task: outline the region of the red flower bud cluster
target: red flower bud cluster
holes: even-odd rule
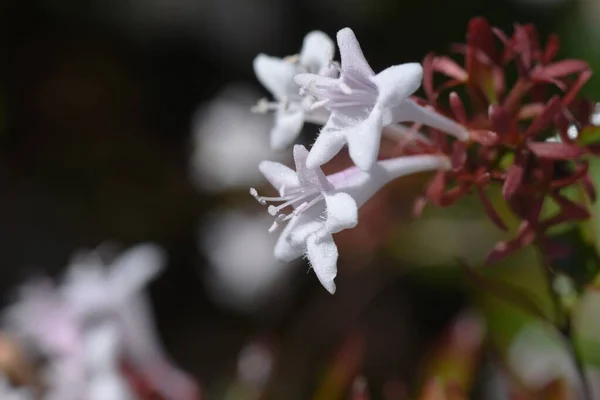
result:
[[[538,34],[532,25],[515,25],[512,37],[491,26],[484,18],[474,18],[469,23],[466,44],[453,45],[453,50],[465,58],[462,66],[450,57],[428,54],[423,62],[425,99],[418,99],[422,105],[430,107],[466,126],[472,139],[468,142],[449,142],[446,136],[432,131],[430,143],[421,143],[403,148],[404,153],[420,152],[445,153],[452,159],[453,168],[449,171],[441,171],[430,181],[425,195],[417,202],[417,213],[427,201],[443,207],[451,204],[469,192],[477,193],[491,220],[502,229],[508,229],[486,194],[486,187],[495,181],[502,186],[502,194],[509,207],[521,222],[517,237],[509,241],[498,243],[487,259],[491,262],[497,260],[522,247],[534,243],[549,257],[564,253],[547,235],[548,229],[561,223],[589,218],[587,208],[565,197],[563,189],[572,185],[580,185],[593,200],[595,191],[588,175],[587,154],[598,154],[598,146],[585,144],[583,132],[591,124],[592,104],[575,98],[592,73],[586,61],[572,59],[555,61],[559,46],[558,36],[550,36],[545,46],[541,46]],[[542,205],[549,197],[559,206],[558,214],[542,218]],[[574,128],[578,135],[569,134]]]

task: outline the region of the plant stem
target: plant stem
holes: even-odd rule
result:
[[[580,379],[583,392],[583,400],[592,400],[591,391],[585,372],[584,364],[576,345],[572,324],[571,313],[562,307],[562,302],[558,294],[554,289],[553,285],[554,275],[553,269],[550,264],[550,260],[543,254],[541,248],[536,246],[539,250],[540,256],[543,261],[541,265],[544,272],[549,293],[553,302],[556,322],[555,325],[557,329],[564,338],[568,344],[568,349],[574,362],[578,374]]]

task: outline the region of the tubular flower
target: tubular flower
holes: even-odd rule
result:
[[[317,30],[306,34],[300,54],[282,59],[261,54],[254,59],[254,70],[258,79],[264,87],[270,91],[274,98],[274,103],[263,99],[253,108],[254,111],[264,113],[268,111],[275,111],[275,121],[270,138],[271,148],[275,150],[282,150],[292,145],[300,132],[305,121],[313,123],[322,124],[326,122],[328,117],[326,110],[312,108],[314,100],[308,96],[300,96],[299,87],[294,81],[294,76],[300,73],[308,72],[320,75],[332,75],[336,73],[331,67],[331,63],[335,50],[334,42],[324,33]]]
[[[282,202],[279,206],[269,205],[268,212],[277,218],[269,230],[273,232],[279,228],[282,223],[287,222],[275,246],[274,253],[276,258],[289,262],[305,254],[322,285],[333,295],[336,288],[334,281],[337,271],[338,251],[331,234],[354,227],[358,222],[358,208],[387,183],[402,176],[419,172],[450,168],[450,162],[445,156],[429,155],[409,156],[377,162],[368,173],[353,167],[331,175],[325,176],[319,167],[307,168],[306,163],[309,154],[304,146],[296,145],[294,151],[295,171],[279,163],[264,161],[258,166],[266,178],[279,192],[279,197],[261,197],[254,188],[249,191],[263,206],[270,202]],[[281,212],[288,207],[293,209],[287,214]]]
[[[338,78],[308,73],[299,74],[294,79],[302,88],[302,93],[311,95],[318,100],[310,106],[314,109],[324,108],[332,112],[311,150],[307,162],[308,168],[316,168],[333,158],[347,143],[352,161],[363,170],[369,170],[376,162],[383,128],[397,123],[410,121],[424,124],[451,134],[462,140],[468,139],[468,132],[460,124],[433,111],[422,107],[409,98],[420,86],[423,72],[420,63],[410,63],[392,66],[377,74],[370,67],[351,28],[345,28],[338,32],[337,37],[341,60],[340,74]]]

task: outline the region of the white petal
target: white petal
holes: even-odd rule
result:
[[[265,88],[271,92],[276,99],[281,100],[285,97],[296,92],[293,79],[297,71],[296,65],[279,58],[268,56],[260,53],[253,61],[253,65],[255,73],[258,79]]]
[[[280,163],[269,161],[262,161],[259,165],[259,169],[272,186],[279,191],[283,187],[297,187],[299,184],[298,178],[295,172],[288,167]]]
[[[416,63],[405,63],[407,64],[396,65],[388,68],[376,75],[372,80],[377,86],[379,90],[378,102],[385,107],[393,107],[400,104],[417,90],[421,84],[423,74],[423,70],[420,64]]]
[[[372,76],[374,73],[364,56],[358,41],[353,31],[349,28],[344,28],[337,33],[337,40],[340,53],[342,69],[343,71],[354,70],[366,75]]]
[[[111,265],[108,285],[115,295],[127,296],[140,290],[150,282],[156,275],[160,273],[165,261],[165,255],[163,250],[159,246],[148,244],[144,244],[132,248],[121,254]]]
[[[338,250],[330,234],[324,235],[312,234],[307,241],[307,257],[317,277],[325,289],[333,295],[337,289],[333,279],[337,276],[337,268]]]
[[[376,161],[378,156],[383,125],[382,118],[382,111],[379,107],[375,107],[367,119],[361,123],[351,128],[347,128],[345,131],[347,137],[349,152],[351,158],[355,165],[364,171],[368,171]]]
[[[324,67],[328,65],[333,58],[335,50],[335,46],[332,40],[324,33],[320,31],[312,31],[305,36],[300,54],[300,65],[308,66],[310,71],[317,73]]]
[[[325,190],[329,190],[333,188],[322,171],[319,167],[311,168],[307,168],[307,160],[309,153],[307,149],[302,145],[295,145],[293,151],[296,168],[296,172],[301,185],[308,185],[319,186]]]
[[[299,107],[290,107],[287,109],[279,108],[275,115],[275,124],[271,131],[270,142],[271,147],[273,150],[280,151],[285,149],[294,143],[301,131],[304,123],[304,111]]]
[[[327,210],[327,215],[326,226],[328,231],[332,233],[338,232],[342,230],[352,228],[356,226],[358,222],[358,208],[356,202],[349,194],[341,192],[331,195],[325,195],[325,199]]]
[[[301,215],[291,219],[281,233],[274,247],[274,255],[277,260],[284,262],[290,262],[302,256],[304,252],[304,246],[293,246],[291,240],[291,233],[297,226],[300,221],[301,223],[305,216]]]
[[[324,128],[317,138],[311,149],[306,161],[306,166],[309,168],[315,168],[320,166],[331,160],[334,156],[338,154],[347,141],[345,134],[340,131],[329,131]]]

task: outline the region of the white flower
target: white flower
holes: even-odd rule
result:
[[[199,246],[210,262],[210,267],[207,274],[206,281],[211,296],[215,301],[240,310],[248,312],[254,311],[272,298],[273,292],[278,290],[290,270],[290,266],[277,260],[273,254],[273,247],[277,239],[263,228],[270,216],[262,214],[258,215],[236,210],[219,211],[202,227]],[[246,248],[244,252],[238,251],[242,247]]]
[[[177,400],[193,399],[197,390],[195,383],[183,373],[174,367],[165,353],[155,332],[155,327],[149,304],[143,289],[160,271],[164,262],[164,255],[161,249],[152,245],[139,245],[123,253],[108,266],[103,265],[97,256],[91,255],[82,257],[71,266],[61,290],[68,302],[73,304],[81,320],[96,321],[106,319],[116,322],[122,342],[123,356],[166,398]]]
[[[276,102],[270,103],[262,99],[253,110],[259,112],[275,111],[275,122],[271,132],[271,148],[275,150],[282,150],[292,145],[300,132],[305,121],[320,124],[325,123],[329,115],[328,111],[321,109],[312,110],[313,98],[299,95],[299,86],[293,81],[296,74],[308,72],[320,75],[333,75],[336,71],[330,67],[335,50],[334,42],[324,33],[319,31],[313,31],[306,35],[299,55],[282,59],[261,54],[256,57],[253,64],[255,73],[263,86],[270,91]]]
[[[272,157],[274,152],[269,147],[269,129],[272,122],[268,115],[252,114],[247,111],[259,95],[255,88],[237,84],[231,84],[224,89],[210,102],[198,108],[192,120],[192,134],[193,154],[190,160],[190,173],[194,183],[202,190],[214,192],[231,189],[247,188],[261,181],[262,177],[255,167],[260,161]],[[279,153],[276,158],[282,162],[288,159],[288,154]]]
[[[420,86],[423,72],[420,63],[410,63],[392,66],[377,74],[370,67],[351,28],[344,28],[338,32],[337,38],[341,59],[340,78],[335,78],[308,73],[298,74],[294,79],[302,88],[302,93],[309,93],[317,99],[312,108],[323,107],[331,112],[330,117],[317,139],[307,160],[307,166],[312,169],[332,159],[347,143],[352,161],[362,170],[369,170],[376,161],[383,127],[406,121],[421,123],[446,132],[464,140],[468,139],[468,133],[462,126],[443,116],[418,105],[409,98]]]
[[[338,251],[331,234],[356,226],[358,219],[358,208],[388,182],[401,176],[418,172],[451,168],[447,158],[433,155],[410,156],[380,161],[368,173],[354,167],[326,177],[319,168],[306,168],[308,152],[304,146],[296,145],[294,149],[295,171],[279,163],[264,161],[258,166],[269,182],[279,191],[280,197],[259,197],[255,188],[249,191],[262,205],[268,202],[283,202],[278,206],[269,205],[268,212],[277,218],[269,230],[274,232],[284,221],[289,221],[283,231],[275,246],[274,253],[277,259],[289,262],[305,254],[322,285],[331,293],[335,293],[334,279],[337,273]],[[293,211],[286,215],[281,212],[288,207],[292,207]]]
[[[32,391],[27,388],[16,388],[12,386],[8,380],[4,375],[0,373],[0,399],[5,400],[32,400],[36,399]]]

